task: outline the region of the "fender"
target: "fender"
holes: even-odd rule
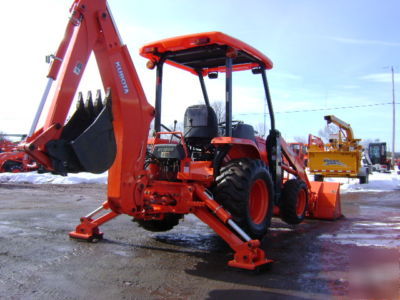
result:
[[[263,155],[256,143],[252,140],[232,137],[216,137],[210,142],[217,147],[220,147],[225,145],[229,145],[231,146],[229,150],[228,154],[231,159],[235,159],[243,157],[248,157],[258,159],[263,159],[265,154]]]

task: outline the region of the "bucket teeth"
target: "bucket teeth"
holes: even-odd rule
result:
[[[78,95],[78,100],[76,106],[76,110],[79,111],[83,111],[85,108],[84,99],[83,101],[83,96],[82,92],[79,92]]]
[[[100,113],[104,106],[102,101],[102,97],[101,90],[97,90],[96,96],[94,104],[94,109],[96,116]]]
[[[111,89],[107,89],[106,94],[105,100],[104,102],[104,106],[111,105],[111,97],[112,99],[111,93]]]
[[[92,95],[91,91],[88,91],[87,97],[85,103],[85,108],[88,115],[90,119],[94,119],[96,117],[95,112],[94,106],[93,103]]]

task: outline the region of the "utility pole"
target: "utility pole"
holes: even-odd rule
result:
[[[391,164],[393,168],[394,166],[395,148],[395,108],[395,93],[394,74],[394,69],[392,65],[391,69],[392,75],[392,92],[393,110],[392,129],[392,151]]]

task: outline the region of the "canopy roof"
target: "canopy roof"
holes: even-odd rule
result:
[[[163,56],[167,63],[171,65],[188,71],[196,75],[200,69],[204,76],[211,72],[225,72],[225,61],[227,51],[233,53],[233,71],[247,70],[257,67],[261,64],[267,69],[271,69],[273,65],[272,61],[261,52],[247,44],[230,36],[220,32],[206,32],[169,38],[144,45],[140,50],[141,55],[153,61],[159,61]]]

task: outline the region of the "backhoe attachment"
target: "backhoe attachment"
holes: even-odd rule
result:
[[[223,163],[234,159],[263,160],[267,165],[274,181],[270,184],[268,171],[261,162],[253,182],[261,182],[255,191],[262,196],[253,201],[253,188],[247,182],[225,180],[227,184],[238,184],[241,190],[239,197],[247,197],[250,201],[237,203],[244,217],[255,213],[258,217],[250,216],[251,225],[265,227],[270,219],[273,200],[278,208],[285,182],[281,175],[285,171],[302,181],[297,194],[292,193],[290,207],[296,207],[296,217],[305,215],[307,205],[310,216],[333,219],[340,215],[339,184],[331,183],[310,185],[302,161],[296,158],[275,127],[272,105],[265,70],[272,68],[272,62],[260,52],[245,43],[218,32],[205,33],[180,37],[145,46],[140,53],[150,59],[148,67],[157,66],[155,109],[148,102],[127,47],[122,41],[106,0],[75,0],[71,9],[71,15],[62,41],[54,57],[48,76],[49,80],[32,126],[33,132],[20,147],[47,169],[57,174],[84,172],[101,173],[108,170],[107,201],[100,207],[82,218],[80,224],[69,235],[80,240],[94,241],[103,238],[100,226],[124,213],[140,221],[162,221],[169,216],[174,215],[179,217],[191,213],[213,229],[234,250],[234,256],[228,266],[252,270],[272,262],[261,247],[260,240],[255,240],[247,225],[240,224],[235,215],[223,207],[221,199],[214,197],[211,191],[217,182],[215,176],[222,168]],[[199,123],[190,121],[191,126],[199,133],[190,137],[194,144],[182,132],[160,132],[161,121],[162,68],[164,62],[189,71],[199,76],[205,101],[210,106],[202,75],[216,76],[214,72],[226,72],[226,108],[225,137],[217,137],[218,122],[208,122],[208,107],[206,116],[199,114]],[[252,126],[244,126],[239,138],[233,135],[232,120],[232,72],[246,69],[261,73],[271,119],[271,134],[267,141],[255,137]],[[104,104],[99,92],[94,102],[90,92],[85,101],[80,93],[76,112],[67,120],[68,114],[82,76],[92,53],[95,57],[104,88],[107,92]],[[58,79],[58,84],[43,127],[34,131],[52,82]],[[154,117],[156,136],[149,144],[149,128]],[[215,155],[222,162],[214,164],[214,148],[223,147],[223,156]],[[180,138],[179,142],[158,137],[167,134]],[[229,170],[247,177],[247,168]],[[300,213],[294,203],[303,203]],[[307,193],[311,195],[307,204]],[[156,155],[156,145],[160,155]]]
[[[104,105],[103,104],[100,91],[97,92],[96,98],[93,104],[92,93],[89,92],[85,102],[81,93],[79,93],[77,107],[75,112],[63,128],[60,139],[49,141],[46,145],[48,153],[51,158],[54,170],[54,173],[65,175],[70,172],[73,173],[81,172],[102,173],[109,169],[114,161],[116,154],[116,145],[112,121],[111,97],[111,93],[108,89]]]

